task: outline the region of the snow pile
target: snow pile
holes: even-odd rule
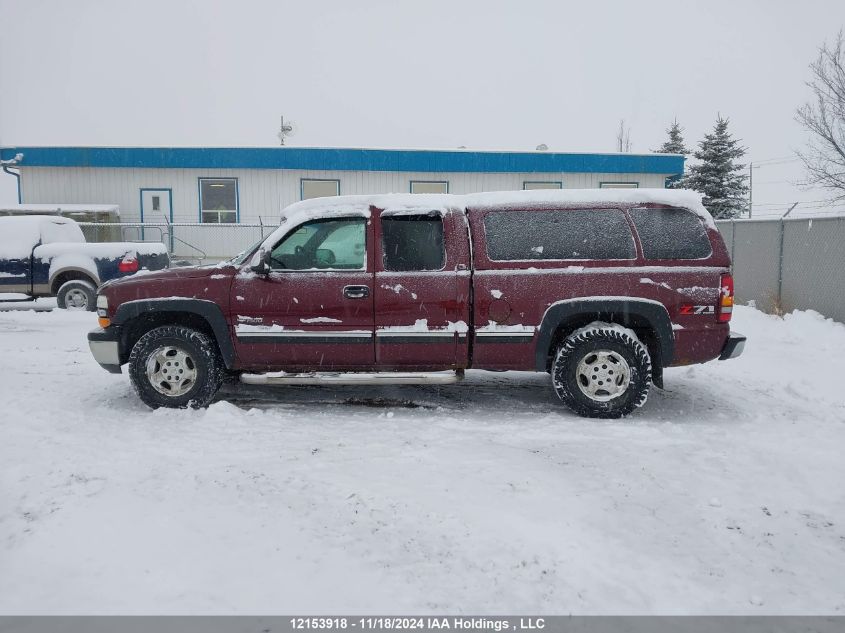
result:
[[[91,358],[84,335],[97,321],[92,313],[0,313],[0,544],[0,613],[371,613],[842,614],[845,610],[845,406],[840,379],[845,373],[845,327],[807,311],[780,319],[737,306],[732,327],[750,336],[744,355],[737,360],[666,370],[666,391],[654,390],[645,406],[625,421],[594,421],[575,417],[555,401],[547,374],[469,372],[461,384],[442,387],[232,387],[206,411],[149,411],[136,398],[126,377],[107,374]]]

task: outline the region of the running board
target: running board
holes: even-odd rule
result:
[[[240,379],[244,384],[273,386],[277,385],[419,385],[452,384],[456,383],[463,379],[463,370],[456,371],[430,372],[397,372],[363,373],[351,372],[347,373],[331,372],[290,373],[276,372],[257,374],[241,374]]]

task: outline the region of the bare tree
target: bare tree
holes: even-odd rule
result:
[[[616,144],[616,148],[618,152],[624,152],[626,153],[631,151],[630,128],[626,127],[624,119],[621,119],[617,133]]]
[[[796,120],[812,133],[806,151],[797,153],[807,168],[809,184],[819,185],[831,191],[831,202],[845,201],[845,37],[840,30],[833,45],[824,44],[820,49],[818,57],[810,66],[812,78],[806,84],[813,92],[814,100],[805,104],[796,111]]]

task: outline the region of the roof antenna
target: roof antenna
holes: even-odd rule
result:
[[[279,137],[281,147],[285,145],[285,138],[287,137],[294,136],[296,132],[296,126],[294,122],[290,121],[286,123],[284,117],[285,116],[281,116],[279,132],[277,134],[278,139]]]

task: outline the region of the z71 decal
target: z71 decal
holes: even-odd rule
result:
[[[711,305],[702,305],[682,304],[680,307],[680,315],[715,315],[715,306]]]

